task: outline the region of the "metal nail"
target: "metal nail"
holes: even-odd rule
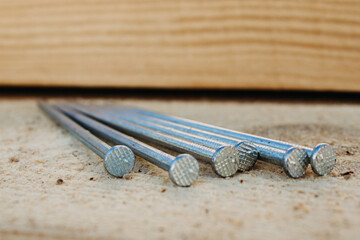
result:
[[[286,151],[279,149],[269,147],[258,144],[255,145],[259,151],[259,159],[263,161],[282,166],[284,170],[287,175],[294,178],[298,178],[304,175],[306,171],[309,159],[306,153],[303,149],[299,148],[291,148]],[[189,127],[175,123],[143,115],[133,112],[127,111],[127,112],[117,109],[108,108],[108,109],[103,110],[116,116],[127,116],[138,119],[136,121],[147,121],[162,126],[166,126],[169,128],[173,128],[179,131],[191,133],[191,135],[200,136],[220,142],[231,144],[233,144],[239,141],[238,139],[201,130]]]
[[[115,117],[157,131],[179,138],[193,142],[210,148],[216,149],[222,146],[227,145],[233,146],[238,152],[240,164],[239,165],[239,171],[247,171],[251,169],[254,165],[258,157],[258,151],[256,146],[252,143],[248,141],[241,141],[235,140],[223,141],[211,138],[207,138],[203,136],[187,131],[182,131],[182,129],[178,129],[171,127],[165,126],[165,124],[159,124],[155,121],[153,121],[146,117],[141,119],[140,120],[139,115],[135,115],[128,112],[123,112],[113,111],[112,109],[96,108],[100,111],[110,114]]]
[[[116,146],[112,147],[110,146],[93,135],[78,124],[50,105],[44,102],[39,102],[38,104],[41,109],[46,113],[54,120],[67,130],[85,145],[93,151],[104,160],[104,166],[108,173],[112,175],[117,177],[121,177],[129,172],[133,169],[135,161],[135,157],[132,151],[128,147],[124,146]]]
[[[150,116],[177,123],[191,127],[227,136],[233,137],[239,139],[251,141],[251,142],[275,148],[284,150],[288,150],[289,148],[296,147],[304,149],[310,158],[310,163],[314,172],[319,175],[325,175],[329,173],[334,167],[336,163],[336,154],[334,150],[330,145],[323,143],[319,144],[313,149],[306,147],[298,145],[266,138],[231,130],[211,125],[198,122],[191,120],[181,118],[162,114],[140,109],[131,107],[124,107],[127,109],[141,114]]]
[[[155,165],[169,172],[169,175],[172,182],[179,186],[189,186],[198,178],[199,172],[199,166],[197,160],[189,154],[182,154],[175,157],[148,145],[132,137],[126,135],[90,118],[71,109],[63,106],[56,106],[72,118],[92,131],[110,141],[126,145],[137,155]]]
[[[190,153],[197,158],[205,161],[211,164],[215,172],[222,177],[228,177],[233,175],[237,172],[240,163],[238,154],[236,149],[230,146],[222,146],[216,149],[211,148],[185,140],[152,130],[133,123],[116,118],[108,114],[105,114],[99,110],[89,109],[83,106],[72,104],[71,107],[85,114],[103,122],[128,134],[144,139],[152,141],[162,146],[181,152]]]

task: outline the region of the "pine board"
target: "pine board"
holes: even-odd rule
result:
[[[326,0],[322,1],[266,0],[223,1],[213,0],[200,1],[186,0],[173,1],[165,0],[148,1],[142,0],[106,0],[102,1],[82,0],[75,1],[61,0],[14,0],[0,2],[0,85],[13,86],[61,86],[170,88],[259,89],[313,90],[360,91],[360,1]]]

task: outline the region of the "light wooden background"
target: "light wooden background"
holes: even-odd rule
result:
[[[141,0],[9,0],[0,2],[0,85],[65,86],[91,86],[201,88],[286,89],[360,91],[360,0],[301,0],[245,0],[241,1],[225,0],[155,0],[151,1]]]

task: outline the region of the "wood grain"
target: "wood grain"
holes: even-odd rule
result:
[[[37,106],[37,98],[0,99],[0,240],[7,240],[198,240],[255,240],[259,239],[274,240],[357,240],[360,232],[360,127],[360,104],[311,101],[301,102],[287,102],[280,98],[272,102],[255,101],[225,101],[219,98],[208,101],[189,99],[185,101],[181,99],[139,98],[119,96],[111,99],[112,103],[134,106],[209,123],[266,137],[292,142],[310,147],[322,142],[331,143],[337,154],[337,164],[329,176],[319,177],[309,168],[306,175],[299,179],[290,179],[283,171],[282,167],[257,161],[255,168],[247,173],[238,173],[233,177],[224,179],[217,177],[209,164],[199,161],[201,171],[198,180],[189,188],[176,187],[170,180],[168,172],[138,157],[133,172],[123,179],[111,177],[104,168],[102,159],[44,114]],[[104,104],[110,99],[87,99],[83,103]],[[55,184],[60,177],[65,182],[61,185]],[[65,101],[70,98],[56,98],[55,102]],[[179,153],[168,152],[175,156]]]
[[[181,0],[177,1],[163,0],[148,1],[144,0],[106,0],[102,1],[82,0],[73,1],[63,0],[13,0],[0,2],[0,85],[65,86],[144,87],[177,88],[229,88],[252,89],[291,89],[314,90],[360,91],[360,1],[328,0],[319,1],[309,0],[298,1],[292,0],[248,0],[240,1],[222,0]]]

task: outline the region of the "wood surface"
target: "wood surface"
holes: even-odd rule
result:
[[[246,0],[242,1],[224,0],[181,0],[177,1],[165,0],[148,1],[144,0],[105,0],[101,1],[83,0],[13,0],[0,2],[0,85],[133,87],[180,88],[215,88],[266,89],[360,91],[360,0],[325,0],[321,1],[307,0],[298,1],[292,0]]]
[[[259,240],[357,240],[360,235],[360,105],[352,103],[314,102],[288,102],[277,99],[273,101],[264,101],[212,99],[208,101],[201,99],[177,99],[141,98],[112,98],[110,102],[138,107],[209,123],[266,137],[287,141],[312,147],[321,142],[327,142],[333,146],[337,154],[337,164],[329,176],[319,177],[309,167],[305,176],[299,179],[291,179],[284,172],[282,167],[258,161],[252,171],[239,173],[229,178],[218,177],[208,163],[200,162],[200,177],[190,188],[176,187],[171,181],[167,172],[138,157],[132,173],[123,178],[112,177],[105,171],[102,159],[44,114],[36,105],[36,98],[10,99],[1,98],[0,106],[0,240],[7,240],[50,240],[164,240]],[[84,99],[84,103],[100,104],[109,103],[106,99]],[[58,98],[54,101],[60,102],[69,98]],[[175,156],[180,153],[164,150]],[[58,179],[62,179],[64,184],[58,184]]]

